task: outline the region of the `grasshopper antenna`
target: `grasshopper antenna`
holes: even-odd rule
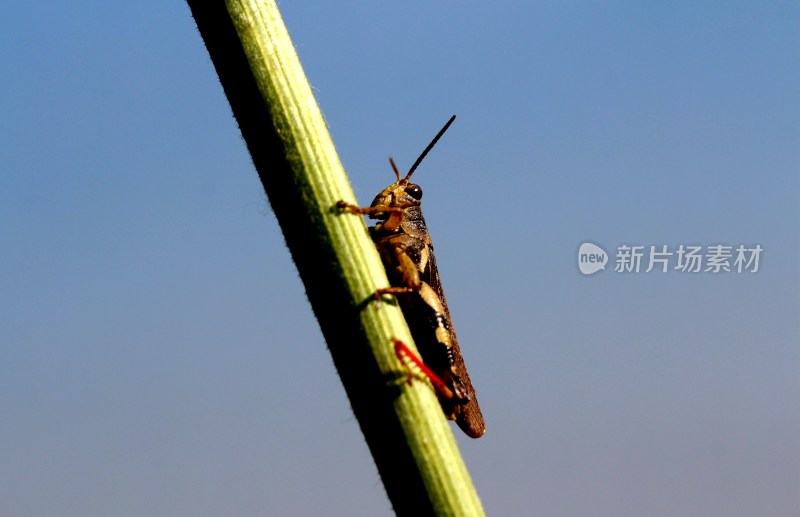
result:
[[[444,126],[437,134],[417,159],[412,166],[404,179],[408,180],[424,158],[428,153],[434,146],[456,118],[456,115],[453,115]],[[399,172],[398,177],[399,179]]]
[[[396,175],[398,182],[402,180],[401,179],[400,173],[393,159],[393,158],[390,157],[389,160],[392,167]]]

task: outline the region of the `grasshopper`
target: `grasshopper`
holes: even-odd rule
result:
[[[363,208],[341,201],[336,205],[339,210],[370,217],[381,221],[369,229],[371,236],[381,256],[391,287],[380,289],[374,294],[377,301],[385,294],[396,295],[424,363],[418,359],[404,343],[394,339],[396,353],[401,361],[403,355],[419,366],[432,380],[445,415],[456,423],[470,437],[477,438],[485,434],[485,424],[459,347],[437,268],[432,243],[421,209],[422,190],[419,185],[409,182],[412,174],[455,119],[455,114],[438,133],[413,164],[406,176],[402,178],[393,158],[389,160],[398,180],[377,195],[371,205]]]

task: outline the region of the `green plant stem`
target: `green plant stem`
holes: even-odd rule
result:
[[[434,393],[427,383],[418,379],[408,385],[406,368],[396,358],[390,339],[396,337],[411,345],[412,339],[398,306],[385,302],[378,311],[370,297],[380,287],[389,286],[384,270],[361,216],[338,213],[333,206],[340,200],[357,203],[275,3],[267,0],[188,1],[284,235],[354,411],[397,515],[483,515],[482,507]],[[296,365],[298,383],[293,388],[303,390],[303,365]],[[318,422],[321,433],[336,422]]]

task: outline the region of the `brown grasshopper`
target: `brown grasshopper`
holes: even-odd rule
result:
[[[445,415],[456,423],[470,437],[477,438],[485,434],[485,424],[458,343],[436,265],[433,247],[421,209],[422,188],[410,181],[411,175],[455,119],[455,114],[439,132],[418,158],[403,179],[391,157],[390,162],[398,180],[380,192],[369,207],[362,208],[342,201],[336,204],[338,209],[380,220],[369,232],[381,256],[391,287],[378,290],[375,294],[377,300],[384,294],[396,295],[424,364],[400,340],[394,340],[396,353],[400,359],[404,356],[417,364],[432,380]]]

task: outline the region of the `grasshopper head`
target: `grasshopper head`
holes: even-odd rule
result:
[[[388,186],[376,196],[371,205],[373,207],[406,208],[416,206],[421,206],[422,190],[420,186],[410,181],[411,172],[405,178],[401,178],[398,170],[393,160],[390,157],[390,162],[398,178],[396,182]],[[389,214],[385,213],[374,216],[379,219],[386,219]]]
[[[398,208],[402,209],[413,207],[420,206],[422,195],[422,189],[416,184],[410,182],[410,178],[420,163],[454,121],[457,116],[453,115],[416,160],[405,177],[402,179],[398,169],[392,158],[388,159],[397,177],[397,181],[386,188],[375,197],[371,206],[376,207]],[[371,218],[386,220],[391,216],[389,212],[372,215]]]

